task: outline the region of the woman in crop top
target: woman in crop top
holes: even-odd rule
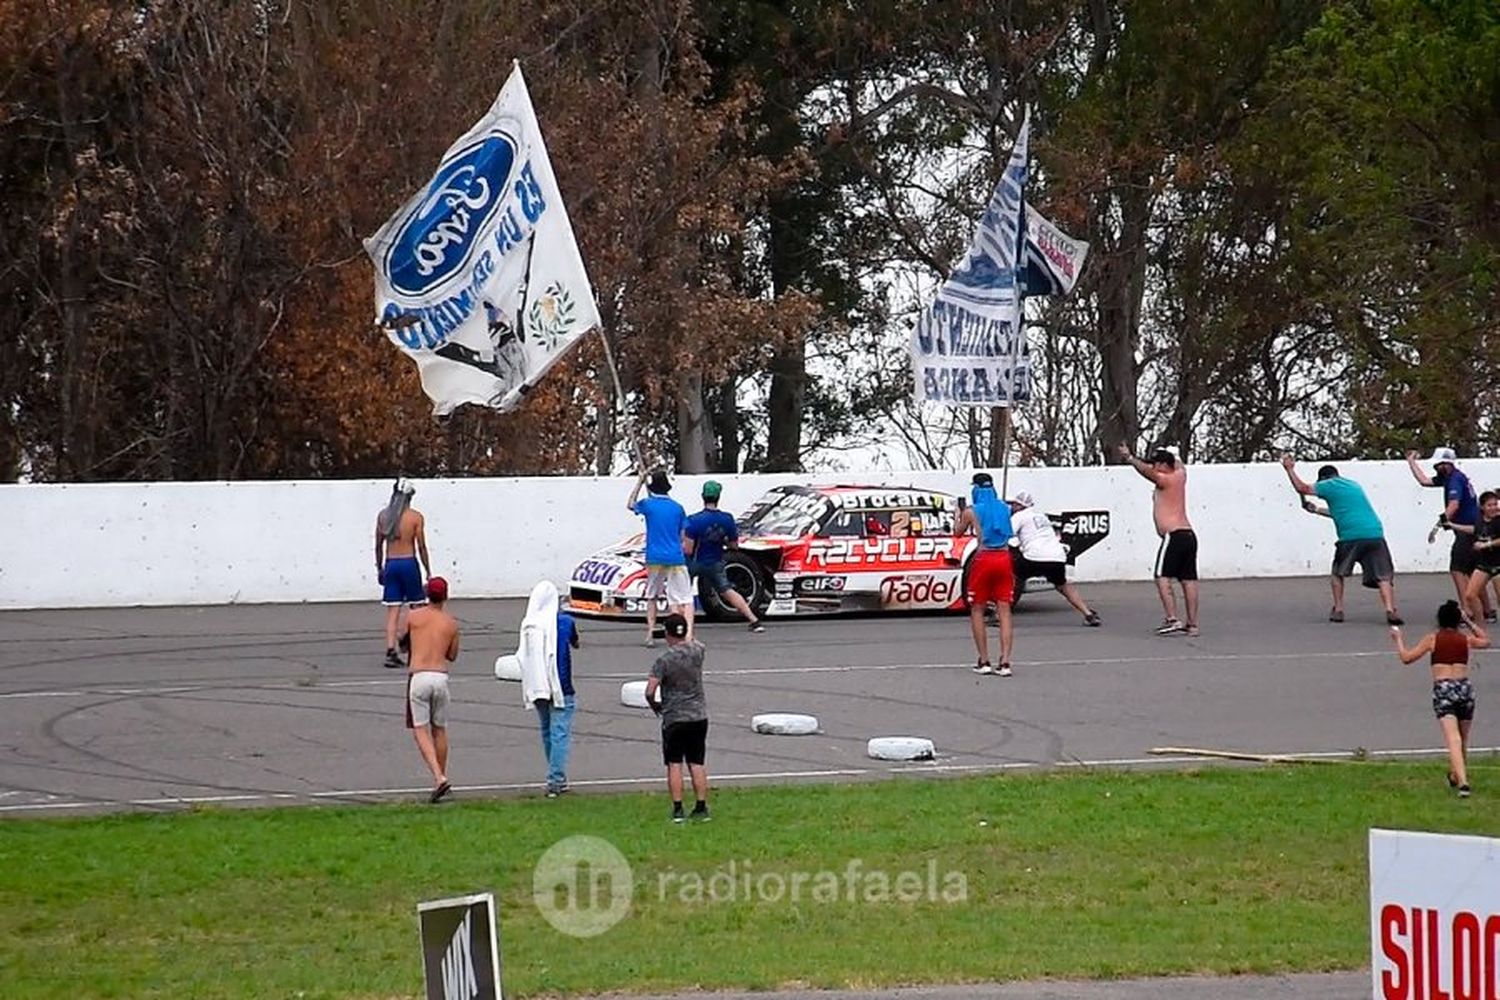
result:
[[[1459,797],[1469,797],[1470,791],[1466,767],[1466,754],[1475,706],[1474,692],[1468,676],[1469,650],[1490,647],[1490,640],[1483,627],[1463,612],[1456,601],[1450,600],[1439,608],[1437,614],[1438,629],[1426,635],[1413,647],[1406,647],[1400,627],[1393,626],[1390,631],[1402,664],[1411,664],[1430,654],[1433,684],[1432,705],[1442,730],[1449,757],[1448,783],[1457,788]],[[1463,623],[1468,623],[1470,633],[1459,630]]]

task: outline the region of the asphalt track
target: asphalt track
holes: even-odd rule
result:
[[[1092,585],[1084,591],[1106,619],[1103,629],[1086,629],[1056,594],[1029,595],[1017,615],[1016,677],[977,677],[965,619],[955,616],[802,620],[775,623],[761,636],[732,625],[707,624],[711,773],[719,786],[746,781],[853,780],[893,774],[942,775],[1057,766],[1181,764],[1147,754],[1153,746],[1205,747],[1264,753],[1430,752],[1436,743],[1425,668],[1399,668],[1373,595],[1351,587],[1348,623],[1328,624],[1326,583],[1315,579],[1204,582],[1202,637],[1155,637],[1160,608],[1150,584]],[[428,779],[402,722],[404,675],[381,668],[380,609],[375,605],[302,605],[0,613],[0,813],[12,817],[216,803],[273,804],[419,797]],[[521,704],[518,686],[492,680],[493,658],[514,648],[520,601],[453,601],[464,628],[464,651],[455,670],[450,771],[459,796],[537,793],[543,774],[533,714]],[[585,621],[575,668],[579,696],[570,779],[578,791],[658,787],[657,725],[651,714],[619,704],[620,683],[644,676],[654,653],[641,647],[640,625]],[[923,735],[936,740],[938,761],[891,765],[866,758],[866,740],[876,735]],[[1415,634],[1450,591],[1445,577],[1402,577],[1399,595]],[[792,710],[819,716],[821,735],[773,738],[749,731],[752,714]],[[1488,737],[1482,714],[1476,744],[1500,743]]]

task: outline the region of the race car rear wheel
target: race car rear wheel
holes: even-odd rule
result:
[[[725,573],[731,585],[746,601],[757,617],[762,616],[770,600],[770,593],[763,568],[752,558],[740,552],[728,552],[725,558]],[[700,598],[708,618],[718,621],[728,621],[739,620],[739,613],[722,599],[709,583],[706,577],[699,576]]]

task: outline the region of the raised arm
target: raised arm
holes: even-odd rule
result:
[[[1471,617],[1468,613],[1464,611],[1464,617],[1472,633],[1467,638],[1470,647],[1475,649],[1490,648],[1491,640],[1482,622]]]
[[[1126,445],[1120,443],[1117,447],[1117,453],[1121,459],[1130,465],[1144,478],[1150,481],[1155,485],[1161,486],[1162,480],[1156,469],[1148,463],[1132,455]]]
[[[1316,495],[1314,487],[1301,479],[1295,471],[1295,460],[1289,453],[1282,456],[1281,463],[1287,474],[1291,484],[1295,491],[1304,496]]]
[[[1398,656],[1403,664],[1411,664],[1432,652],[1435,645],[1435,633],[1429,633],[1421,639],[1415,647],[1409,648],[1405,646],[1403,633],[1400,628],[1392,626],[1391,634]]]
[[[961,536],[978,534],[978,523],[972,507],[965,507],[960,513],[955,529],[955,535]]]
[[[627,501],[627,509],[634,513],[636,509],[636,505],[641,490],[648,478],[648,473],[642,470],[631,492]]]
[[[1406,456],[1408,466],[1414,477],[1422,486],[1430,487],[1435,485],[1430,475],[1418,463],[1418,453],[1414,451],[1407,451]]]

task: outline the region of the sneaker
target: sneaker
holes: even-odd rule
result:
[[[1188,637],[1198,637],[1200,633],[1197,625],[1188,625],[1181,631]]]
[[[989,675],[994,673],[994,669],[988,661],[979,661],[972,669],[976,674]]]
[[[1458,786],[1458,797],[1466,799],[1470,797],[1471,793],[1470,785],[1466,784],[1462,784]]]
[[[656,642],[654,638],[649,635],[643,642],[643,646],[648,649],[655,648]]]
[[[383,667],[390,669],[398,669],[403,668],[404,664],[395,649],[387,649]]]
[[[684,823],[686,818],[680,803],[674,805],[671,819],[673,823],[679,824]]]
[[[1397,612],[1391,611],[1393,612],[1387,612],[1385,617],[1388,625],[1396,626],[1400,626],[1404,624],[1404,621]]]
[[[1328,620],[1334,623],[1343,623],[1345,620],[1345,614],[1343,610],[1337,609],[1330,609]]]
[[[748,624],[748,631],[757,634],[765,632],[765,628],[762,622],[757,620]]]
[[[546,798],[551,799],[559,798],[560,792],[557,788],[547,787],[545,794]]]
[[[1494,608],[1485,612],[1484,613],[1484,619],[1486,623],[1497,623],[1497,612]]]
[[[1009,677],[1013,676],[1013,672],[1010,663],[1001,663],[997,670],[994,672],[1001,677]]]
[[[711,817],[706,803],[701,802],[696,804],[689,817],[696,821],[708,821]]]
[[[1181,621],[1175,618],[1166,618],[1162,623],[1155,631],[1155,634],[1163,636],[1183,633],[1185,628]]]
[[[1102,620],[1096,611],[1090,610],[1084,618],[1084,624],[1089,627],[1100,627],[1102,624]]]

